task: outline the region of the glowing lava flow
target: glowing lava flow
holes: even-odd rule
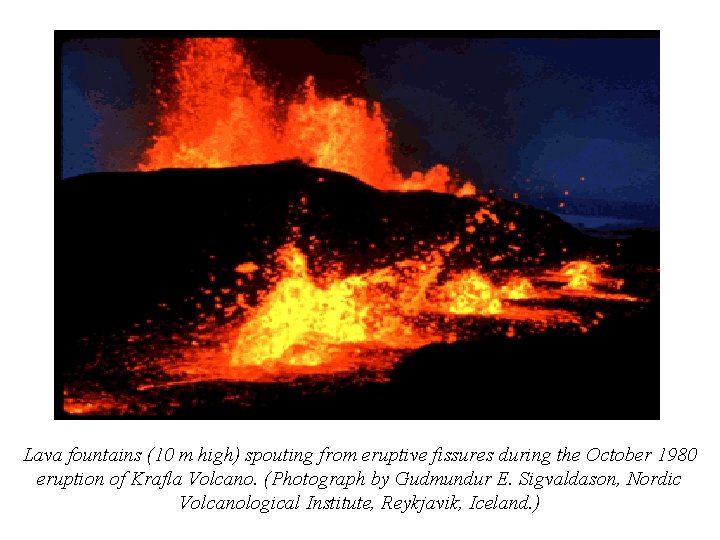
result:
[[[602,276],[602,266],[588,261],[573,261],[556,270],[533,276],[514,276],[499,284],[477,270],[449,271],[447,265],[458,242],[451,242],[389,266],[359,274],[342,275],[336,270],[329,270],[320,277],[311,276],[306,255],[292,243],[282,246],[275,255],[276,276],[254,306],[249,306],[241,294],[237,301],[245,310],[241,324],[221,331],[210,329],[220,348],[190,347],[181,363],[167,366],[168,372],[197,380],[282,380],[299,376],[354,372],[361,366],[381,374],[406,352],[433,342],[452,342],[463,339],[468,320],[495,321],[510,336],[514,335],[514,324],[521,323],[538,331],[561,325],[578,328],[580,332],[599,322],[597,313],[591,318],[583,317],[568,308],[551,308],[541,302],[567,297],[609,300],[637,300],[630,296],[608,292],[607,288],[619,288],[620,282]],[[238,267],[242,273],[261,271],[256,264],[246,263]]]
[[[357,97],[345,96],[338,98],[317,96],[313,77],[309,76],[300,94],[289,100],[280,99],[254,75],[246,56],[235,40],[226,38],[191,38],[183,41],[176,53],[173,75],[174,85],[168,96],[159,88],[161,110],[156,133],[138,169],[224,167],[263,163],[300,158],[307,164],[350,174],[379,189],[388,190],[426,190],[471,195],[476,191],[471,183],[461,184],[445,165],[437,165],[425,172],[415,171],[405,177],[393,164],[391,134],[380,104]]]

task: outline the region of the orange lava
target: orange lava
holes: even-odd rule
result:
[[[325,97],[317,95],[313,76],[308,76],[304,86],[294,98],[287,100],[276,97],[270,86],[262,83],[254,73],[245,53],[236,40],[227,38],[192,38],[184,40],[177,51],[173,74],[174,86],[167,96],[158,89],[162,111],[156,124],[157,132],[138,167],[140,171],[166,168],[214,168],[273,162],[299,158],[307,164],[350,174],[379,189],[404,191],[425,190],[471,195],[475,194],[475,187],[469,182],[463,183],[453,176],[447,166],[439,164],[424,172],[416,171],[404,176],[392,163],[392,134],[379,103],[353,96]]]
[[[194,346],[185,350],[182,361],[166,364],[167,373],[195,381],[212,379],[265,381],[290,379],[303,375],[350,373],[362,366],[380,372],[389,368],[406,352],[434,342],[453,342],[463,338],[463,323],[473,319],[501,322],[509,337],[516,335],[513,324],[521,322],[539,331],[561,325],[573,326],[584,332],[600,319],[583,317],[568,307],[549,307],[546,302],[567,297],[627,301],[636,298],[611,291],[622,284],[603,275],[603,265],[585,261],[572,261],[558,269],[537,274],[516,275],[499,282],[477,270],[450,271],[448,264],[459,245],[457,241],[421,251],[412,258],[359,274],[344,275],[337,269],[329,268],[318,277],[311,275],[306,255],[292,242],[282,247],[275,254],[274,277],[255,305],[249,305],[242,294],[237,296],[238,308],[243,310],[242,322],[219,328],[210,325],[201,341],[214,341],[218,346]],[[238,265],[237,272],[262,271],[254,262]]]

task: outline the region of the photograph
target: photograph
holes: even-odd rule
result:
[[[660,420],[660,31],[267,31],[221,32],[55,30],[55,161],[54,206],[55,291],[53,416],[57,419],[470,420]]]

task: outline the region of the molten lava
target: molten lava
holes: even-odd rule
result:
[[[467,321],[495,321],[510,338],[515,335],[514,324],[521,323],[538,331],[559,326],[574,327],[583,332],[600,321],[597,311],[592,317],[583,316],[570,309],[549,307],[544,303],[566,297],[624,301],[636,301],[635,297],[607,291],[619,287],[618,281],[602,276],[603,265],[585,261],[572,261],[555,270],[510,276],[501,283],[477,270],[450,271],[449,266],[454,250],[462,248],[457,241],[420,251],[412,258],[359,274],[344,275],[339,269],[330,267],[320,276],[311,275],[307,256],[292,242],[276,251],[271,284],[259,296],[256,305],[250,305],[242,293],[237,296],[237,309],[243,313],[240,325],[205,326],[192,346],[183,351],[183,361],[168,363],[165,368],[168,373],[195,381],[212,379],[266,381],[291,379],[299,375],[349,373],[364,367],[382,376],[404,352],[435,342],[453,342],[472,334]],[[236,268],[237,273],[261,273],[260,267],[253,263],[243,263]],[[197,341],[215,345],[197,346]]]
[[[415,171],[405,176],[393,165],[391,134],[380,104],[358,97],[321,97],[317,95],[313,77],[309,76],[298,95],[289,100],[275,96],[270,85],[264,85],[254,73],[245,53],[236,40],[225,38],[197,38],[184,40],[177,51],[173,75],[174,85],[167,95],[159,88],[161,115],[156,125],[158,130],[138,169],[223,167],[272,162],[298,158],[310,165],[350,174],[379,189],[404,191],[425,190],[473,195],[476,191],[471,183],[460,184],[446,165],[437,165],[425,172]]]

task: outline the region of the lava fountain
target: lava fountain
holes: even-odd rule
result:
[[[271,87],[259,81],[238,41],[226,38],[185,39],[175,53],[172,88],[166,92],[157,87],[162,112],[156,124],[157,131],[138,168],[145,171],[166,168],[199,167],[225,167],[299,159],[309,165],[350,174],[379,189],[407,191],[424,189],[440,192],[474,194],[475,190],[471,182],[460,184],[445,165],[439,164],[424,172],[414,171],[408,175],[402,175],[392,162],[392,135],[380,104],[359,97],[343,96],[339,98],[317,96],[313,77],[309,75],[298,95],[288,100],[275,96]]]

